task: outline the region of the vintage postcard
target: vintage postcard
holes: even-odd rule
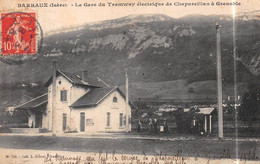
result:
[[[239,163],[260,163],[260,0],[104,0],[11,0],[0,0],[0,155],[0,163],[21,164],[29,163],[58,164],[206,164]]]

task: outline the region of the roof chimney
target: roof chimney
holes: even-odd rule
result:
[[[87,70],[82,70],[81,75],[82,82],[83,80],[85,83],[87,72]]]

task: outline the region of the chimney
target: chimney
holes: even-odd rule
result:
[[[81,78],[83,82],[85,82],[87,74],[87,70],[82,70],[81,74]]]

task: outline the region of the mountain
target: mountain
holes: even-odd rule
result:
[[[236,19],[247,21],[250,20],[259,20],[260,16],[260,10],[254,10],[256,11],[246,12],[241,12],[236,15]]]
[[[234,78],[233,37],[233,20],[231,16],[225,15],[212,15],[208,16],[198,15],[191,15],[176,19],[165,15],[155,14],[148,15],[130,15],[122,18],[100,22],[85,24],[76,28],[69,28],[44,34],[43,43],[37,55],[24,57],[19,56],[1,58],[0,67],[0,83],[6,83],[26,81],[36,82],[37,81],[46,81],[52,73],[52,60],[57,60],[57,67],[62,70],[80,74],[80,71],[87,70],[89,75],[99,77],[108,83],[114,85],[120,85],[124,83],[124,68],[127,67],[131,83],[139,83],[168,81],[180,79],[185,79],[190,83],[198,81],[212,80],[216,80],[216,37],[215,26],[217,21],[221,26],[222,66],[224,83],[232,83]],[[260,50],[259,46],[260,42],[260,20],[252,16],[245,19],[241,13],[236,19],[235,23],[237,63],[237,78],[239,82],[246,82],[251,80],[260,75]]]

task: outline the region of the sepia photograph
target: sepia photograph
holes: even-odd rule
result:
[[[0,163],[7,164],[146,164],[256,164],[260,162],[260,0],[201,0],[110,0],[41,0],[37,1],[29,0],[0,0],[0,159]]]

